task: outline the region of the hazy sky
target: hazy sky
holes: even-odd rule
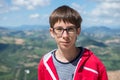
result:
[[[53,10],[59,6],[64,5],[68,5],[73,8],[77,10],[81,15],[83,19],[82,26],[90,27],[91,26],[101,26],[116,27],[120,27],[120,0],[0,0],[0,26],[12,26],[29,25],[48,25],[49,23],[48,18],[49,20],[49,16]]]

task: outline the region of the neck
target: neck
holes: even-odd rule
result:
[[[58,49],[55,54],[57,59],[62,62],[69,62],[76,58],[79,53],[79,49],[75,47],[74,48],[67,50]]]

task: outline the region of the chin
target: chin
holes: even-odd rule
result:
[[[65,50],[70,50],[72,46],[70,45],[63,45],[59,47],[62,49]]]

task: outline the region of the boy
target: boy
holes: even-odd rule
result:
[[[81,30],[81,25],[82,19],[79,13],[75,10],[68,6],[64,5],[63,5],[54,10],[49,19],[50,25],[50,32],[51,36],[55,39],[58,48],[44,55],[40,61],[39,65],[38,66],[38,80],[108,80],[106,71],[105,67],[101,61],[94,55],[94,53],[87,49],[82,47],[76,47],[75,43],[76,43],[77,36],[80,34]]]

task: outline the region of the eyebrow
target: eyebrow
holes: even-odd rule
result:
[[[56,28],[63,28],[63,26],[55,26],[57,27],[53,27]],[[66,26],[69,28],[73,27],[76,28],[75,26]]]

